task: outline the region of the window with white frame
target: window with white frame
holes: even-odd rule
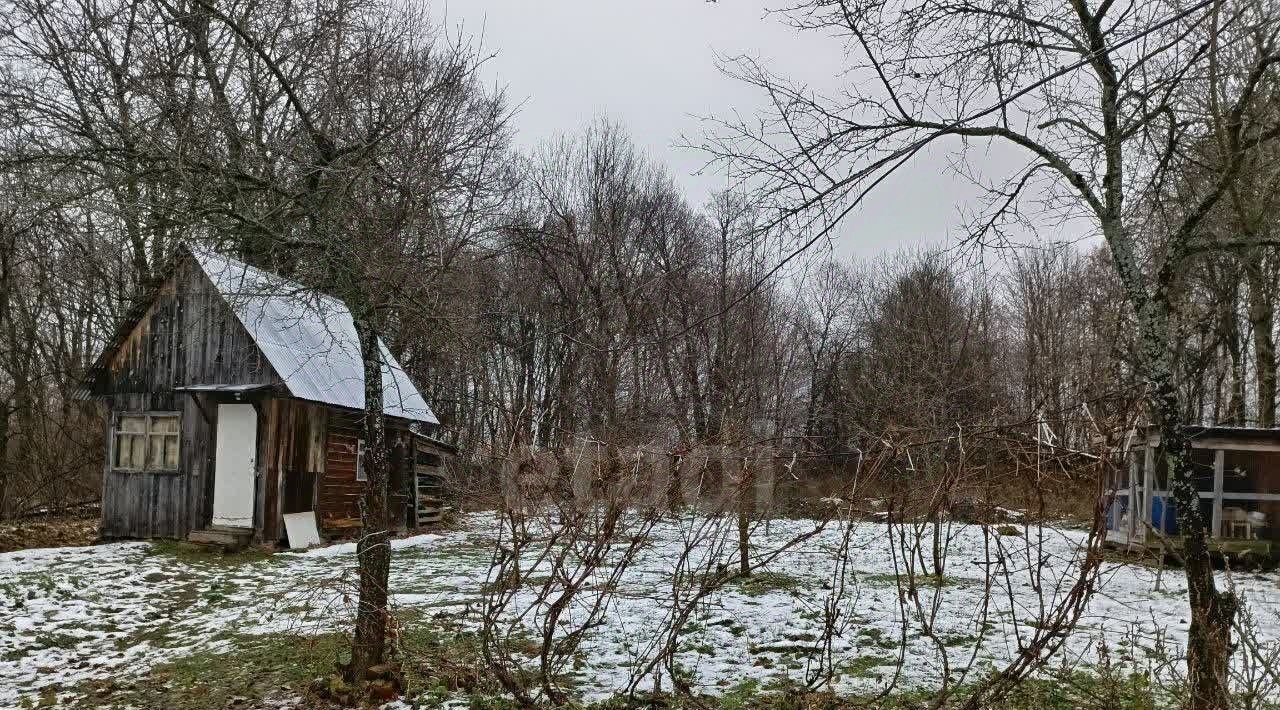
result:
[[[112,445],[112,467],[119,470],[142,471],[176,471],[179,467],[180,429],[180,415],[176,413],[147,413],[143,414],[121,414],[117,416]]]
[[[356,481],[367,481],[368,479],[364,461],[366,451],[364,438],[357,440],[356,461]]]

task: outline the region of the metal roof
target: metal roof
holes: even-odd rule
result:
[[[1266,439],[1280,442],[1280,428],[1216,425],[1187,425],[1183,428],[1187,436],[1192,439],[1214,437],[1232,439]],[[1147,427],[1148,437],[1159,437],[1159,426],[1152,424]]]
[[[187,392],[230,393],[238,394],[255,392],[270,389],[277,386],[271,383],[262,383],[260,384],[196,384],[173,387],[174,391]]]
[[[350,311],[341,300],[320,294],[297,283],[217,253],[192,247],[190,251],[195,261],[222,295],[288,389],[292,397],[358,410],[364,407],[364,378],[358,338]],[[431,424],[439,423],[423,397],[395,358],[380,339],[383,368],[384,411],[386,415]]]

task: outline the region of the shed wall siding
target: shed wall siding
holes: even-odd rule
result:
[[[350,523],[360,517],[359,500],[365,484],[356,479],[356,452],[359,439],[363,437],[360,416],[332,408],[329,413],[325,468],[317,487],[317,507],[319,524],[323,532],[332,535],[350,532]],[[402,529],[406,526],[409,497],[406,488],[408,480],[407,465],[410,459],[404,453],[410,436],[402,420],[389,419],[386,424],[389,449],[389,518],[392,529]]]
[[[107,405],[108,428],[117,413],[175,411],[182,413],[179,472],[128,472],[112,470],[108,435],[103,488],[102,535],[110,538],[185,537],[190,531],[208,526],[211,518],[217,404],[207,396],[175,392],[174,387],[196,384],[260,384],[280,381],[229,308],[202,273],[187,261],[180,265],[108,361],[105,381],[99,384]],[[260,435],[260,456],[265,452]]]
[[[364,484],[356,480],[356,457],[357,443],[361,436],[358,421],[350,415],[336,414],[330,417],[326,449],[326,461],[324,475],[320,478],[317,499],[317,508],[320,526],[330,534],[341,531],[340,521],[355,519],[359,517],[358,503]]]
[[[326,465],[326,434],[329,415],[326,406],[290,399],[270,399],[263,403],[264,418],[259,437],[263,444],[264,485],[263,490],[264,519],[262,529],[262,540],[272,542],[284,538],[283,513],[313,510],[315,481],[323,475]]]
[[[105,455],[101,532],[104,537],[157,537],[182,538],[191,530],[206,526],[211,521],[213,449],[211,443],[216,424],[216,407],[208,408],[208,420],[190,397],[167,394],[126,394],[109,397],[106,426],[110,429],[113,416],[121,413],[175,411],[181,414],[180,467],[178,472],[119,471],[112,468],[110,457],[111,440],[109,435]]]

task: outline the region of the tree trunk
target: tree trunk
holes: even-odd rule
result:
[[[668,469],[670,473],[667,483],[667,506],[669,511],[680,511],[683,507],[683,493],[682,478],[686,464],[684,460],[688,454],[671,453],[669,457]]]
[[[1266,258],[1259,254],[1256,261],[1251,259],[1245,269],[1249,282],[1249,318],[1253,334],[1257,389],[1257,422],[1259,427],[1274,427],[1276,420],[1276,353],[1274,335],[1274,304],[1270,295],[1271,285],[1263,272],[1268,266],[1257,262]]]
[[[356,548],[359,579],[359,595],[351,657],[345,673],[347,682],[354,684],[364,680],[367,669],[383,662],[386,656],[386,641],[388,621],[388,582],[391,557],[389,544],[388,505],[388,458],[383,404],[382,361],[376,328],[367,314],[356,315],[355,323],[362,353],[365,385],[365,401],[363,430],[365,445],[362,467],[367,477],[361,499],[361,536]]]
[[[741,465],[738,498],[738,546],[740,575],[746,576],[750,574],[751,569],[749,557],[750,551],[749,533],[750,527],[750,519],[753,511],[754,471],[750,461],[744,458]]]
[[[1217,589],[1210,551],[1209,530],[1201,510],[1199,493],[1192,475],[1190,441],[1185,430],[1172,368],[1167,326],[1169,312],[1167,301],[1157,298],[1147,302],[1139,312],[1140,337],[1150,390],[1152,412],[1159,429],[1171,492],[1184,545],[1182,553],[1188,585],[1191,616],[1188,638],[1187,665],[1191,706],[1197,710],[1225,710],[1230,707],[1229,665],[1232,652],[1231,631],[1238,605],[1232,592]]]
[[[1226,418],[1226,423],[1232,426],[1244,426],[1246,422],[1245,399],[1245,370],[1243,346],[1234,338],[1229,344],[1228,351],[1230,359],[1230,382],[1229,397]]]
[[[1230,296],[1224,298],[1218,305],[1221,337],[1230,361],[1230,378],[1227,411],[1225,417],[1226,423],[1233,426],[1243,426],[1246,421],[1246,380],[1245,349],[1237,319],[1239,312],[1239,295],[1237,290],[1233,289]]]
[[[9,511],[7,510],[10,490],[11,472],[12,468],[10,454],[10,433],[9,426],[10,414],[13,410],[10,400],[2,400],[0,404],[0,442],[0,519],[4,518]]]
[[[1170,487],[1177,509],[1180,528],[1183,533],[1185,571],[1188,582],[1191,622],[1188,637],[1187,661],[1192,707],[1199,709],[1226,710],[1230,705],[1229,664],[1232,653],[1231,631],[1238,605],[1236,598],[1230,591],[1216,589],[1206,525],[1199,508],[1199,495],[1191,475],[1190,443],[1181,425],[1161,424],[1161,439],[1168,470],[1176,473],[1170,477]]]

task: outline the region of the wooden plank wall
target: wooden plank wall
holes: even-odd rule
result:
[[[328,536],[354,533],[348,522],[359,518],[359,499],[365,483],[356,480],[356,460],[357,442],[362,436],[360,416],[346,411],[331,409],[329,413],[325,468],[319,480],[317,492],[317,509],[322,532]],[[409,435],[406,428],[397,421],[388,420],[388,436],[392,444],[389,509],[393,529],[403,529],[407,523],[409,494],[402,489],[408,479],[406,464],[409,459],[402,454],[408,444]]]
[[[207,526],[211,520],[216,403],[206,396],[174,392],[173,387],[194,384],[255,384],[280,382],[246,330],[197,266],[187,259],[179,265],[108,362],[104,379],[95,385],[107,401],[109,422],[114,413],[176,411],[182,413],[180,467],[178,473],[121,472],[112,470],[107,441],[102,512],[103,537],[185,537],[189,531]]]
[[[160,289],[156,298],[108,361],[106,382],[101,383],[107,393],[169,393],[174,386],[194,384],[249,384],[281,382],[251,338],[217,291],[195,264],[184,260]]]
[[[400,530],[408,528],[413,517],[413,477],[412,468],[413,462],[411,437],[407,431],[397,429],[394,434],[389,459],[389,514],[392,529]]]
[[[352,415],[335,413],[329,418],[324,475],[319,480],[317,495],[317,509],[320,527],[328,534],[340,534],[344,531],[339,521],[359,518],[358,500],[362,490],[362,484],[356,480],[356,453],[360,430],[358,419]]]
[[[106,426],[110,427],[112,412],[179,411],[181,416],[180,470],[176,472],[117,471],[111,468],[109,439],[105,452],[101,532],[107,538],[159,537],[182,538],[191,530],[206,526],[211,520],[213,437],[216,408],[210,412],[210,420],[206,420],[190,397],[170,394],[121,394],[109,398]]]
[[[322,405],[289,399],[270,399],[263,403],[264,416],[259,438],[263,443],[264,484],[263,488],[265,512],[262,529],[262,540],[272,542],[284,539],[283,513],[311,510],[315,499],[314,491],[307,493],[302,492],[322,476],[326,466],[326,437],[328,409]],[[294,504],[286,506],[286,499],[294,497]],[[305,498],[305,502],[298,500],[299,496]]]

